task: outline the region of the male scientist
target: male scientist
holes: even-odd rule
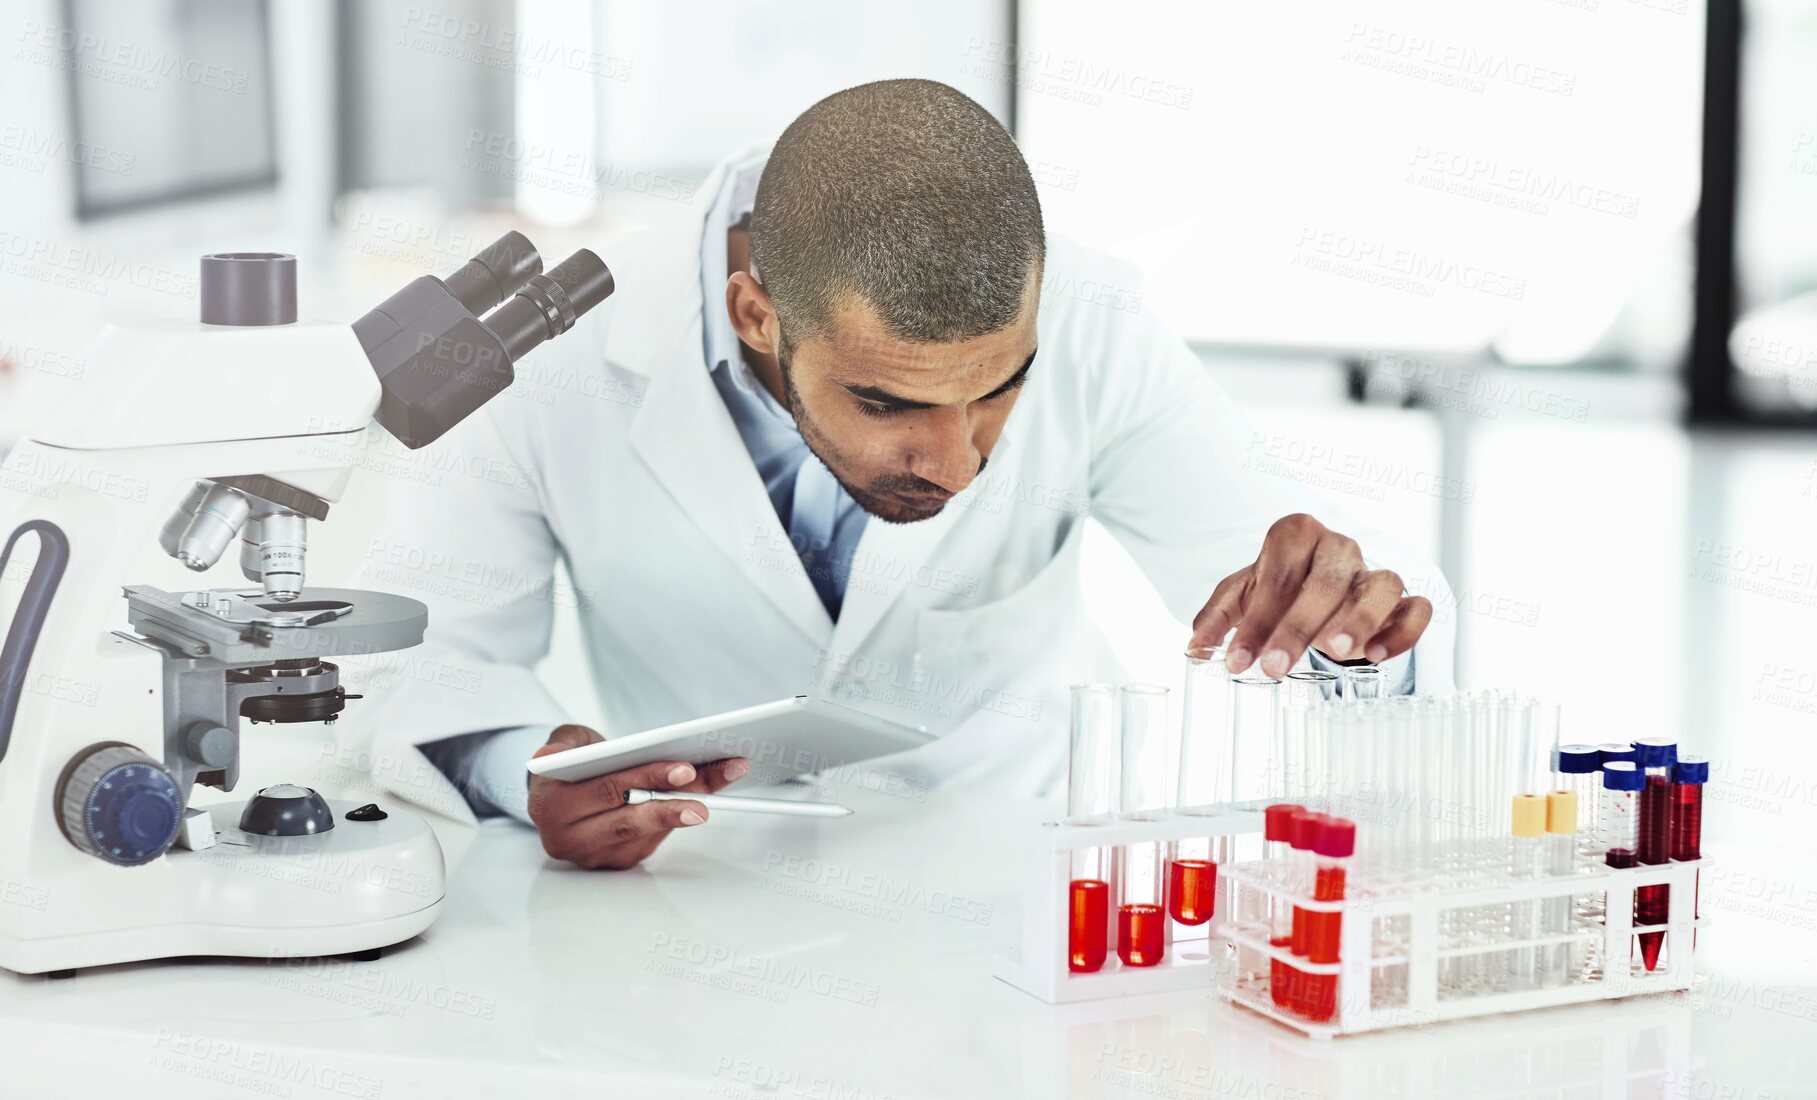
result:
[[[1152,316],[1129,269],[1047,234],[1031,173],[1008,133],[977,103],[936,81],[892,80],[851,88],[812,105],[769,148],[735,157],[712,172],[682,223],[599,248],[621,288],[609,303],[525,367],[515,385],[401,471],[365,580],[422,597],[431,607],[429,637],[382,705],[378,736],[420,749],[444,799],[452,787],[477,816],[509,815],[535,825],[549,855],[590,868],[630,868],[651,854],[670,831],[707,822],[708,808],[688,799],[625,804],[628,788],[712,792],[747,774],[748,762],[660,763],[575,783],[525,775],[528,758],[601,739],[563,710],[532,670],[548,652],[557,605],[575,607],[609,737],[804,693],[926,728],[938,738],[891,767],[916,783],[975,784],[1026,794],[1051,785],[1063,766],[1068,682],[1107,675],[1105,646],[1083,612],[1080,558],[1088,515],[1117,539],[1198,645],[1228,639],[1229,668],[1280,676],[1304,663],[1377,662],[1400,691],[1449,685],[1448,624],[1427,631],[1445,582],[1428,564],[1345,521],[1253,450],[1256,437],[1192,352]]]

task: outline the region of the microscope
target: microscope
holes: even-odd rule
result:
[[[200,318],[113,323],[100,332],[77,395],[49,414],[0,464],[0,591],[19,590],[0,656],[0,967],[23,973],[68,974],[81,967],[180,956],[367,956],[417,935],[435,919],[444,894],[443,852],[427,822],[399,808],[331,801],[301,783],[266,786],[241,803],[192,806],[196,784],[232,792],[241,775],[242,723],[333,723],[351,700],[330,657],[384,653],[420,643],[428,609],[397,594],[306,586],[307,529],[340,500],[373,421],[412,450],[430,444],[513,382],[515,361],[566,330],[614,291],[612,274],[586,249],[545,273],[534,246],[513,231],[445,278],[419,276],[351,325],[297,319],[296,258],[276,253],[222,253],[201,258]],[[196,573],[232,556],[247,583],[178,593],[124,581],[149,539]]]

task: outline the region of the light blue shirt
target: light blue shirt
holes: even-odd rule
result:
[[[761,153],[733,166],[704,224],[701,251],[704,361],[812,584],[832,620],[839,616],[855,550],[868,517],[806,445],[791,413],[764,387],[744,359],[741,343],[723,304],[728,272],[726,231],[749,216],[766,155]],[[507,814],[528,824],[526,762],[551,733],[546,725],[467,734],[422,745],[421,750],[450,779],[479,817]]]

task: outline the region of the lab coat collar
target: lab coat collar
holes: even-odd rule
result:
[[[731,167],[751,155],[749,149],[716,167],[697,193],[681,232],[662,234],[646,271],[661,282],[636,315],[613,325],[606,344],[607,357],[650,377],[643,403],[631,430],[632,447],[692,520],[766,597],[809,639],[824,647],[832,636],[833,624],[804,569],[800,568],[770,498],[704,362],[700,232]]]

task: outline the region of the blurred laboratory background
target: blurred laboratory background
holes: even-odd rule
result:
[[[14,0],[0,27],[0,448],[75,389],[96,326],[117,312],[192,313],[200,252],[258,248],[299,254],[305,313],[350,320],[414,274],[445,273],[507,226],[522,228],[551,256],[685,209],[715,160],[773,136],[820,95],[874,78],[920,75],[954,84],[993,111],[1018,138],[1039,183],[1050,229],[1129,259],[1143,274],[1129,286],[1064,288],[1104,308],[1156,311],[1251,412],[1244,462],[1318,487],[1440,562],[1455,589],[1459,684],[1535,690],[1563,703],[1567,739],[1600,742],[1671,733],[1720,761],[1711,793],[1778,825],[1817,823],[1817,789],[1781,781],[1816,761],[1817,673],[1817,65],[1817,4],[1807,0],[1387,0],[1280,5],[1147,0],[929,0],[913,5],[825,0]],[[1090,543],[1091,607],[1117,639],[1133,675],[1172,676],[1183,637],[1107,537]],[[594,713],[569,608],[547,673],[580,718]],[[320,526],[314,575],[351,575],[365,549],[357,521]],[[375,510],[380,494],[353,488],[346,508]]]

